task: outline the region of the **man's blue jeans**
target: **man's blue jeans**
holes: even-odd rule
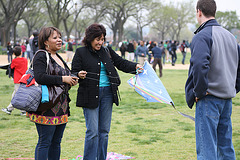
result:
[[[182,52],[183,57],[182,62],[182,64],[186,64],[185,63],[186,52]]]
[[[165,66],[166,57],[166,53],[164,53],[163,55],[162,53],[163,63]]]
[[[234,148],[232,142],[232,125],[231,121],[232,105],[232,99],[221,99],[211,95],[207,95],[198,101],[196,105],[195,128],[196,135],[196,139],[197,159],[200,160],[236,160]]]
[[[100,87],[99,90],[99,106],[95,109],[93,109],[83,108],[86,124],[86,128],[87,128],[85,137],[84,156],[83,160],[106,160],[107,155],[108,137],[110,130],[112,112],[113,98],[113,94],[111,90],[111,87]]]
[[[35,160],[58,160],[60,159],[61,147],[61,141],[66,124],[56,125],[44,125],[35,123],[38,132],[39,138],[37,145],[35,149]]]

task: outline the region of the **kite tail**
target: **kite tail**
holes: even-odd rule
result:
[[[173,103],[174,102],[170,102],[173,107],[177,112],[183,116],[188,118],[194,121],[195,121],[195,118],[189,115],[179,112],[175,107]]]

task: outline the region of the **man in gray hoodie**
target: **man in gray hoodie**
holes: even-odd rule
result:
[[[191,108],[196,101],[195,129],[196,135],[196,140],[197,160],[236,160],[234,148],[232,142],[232,125],[231,121],[232,105],[232,99],[240,89],[240,66],[239,64],[240,48],[237,43],[236,38],[228,31],[220,26],[215,19],[216,8],[216,4],[214,0],[198,0],[196,8],[196,16],[200,27],[196,30],[190,47],[192,55],[191,54],[189,74],[185,88],[186,100],[189,107]]]

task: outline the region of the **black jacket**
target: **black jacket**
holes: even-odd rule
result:
[[[33,59],[33,65],[34,77],[37,83],[43,85],[54,86],[52,85],[57,86],[61,85],[64,89],[64,93],[62,95],[60,99],[60,103],[57,103],[55,106],[51,106],[51,109],[48,108],[47,110],[34,112],[35,113],[39,115],[48,116],[61,116],[67,114],[70,116],[69,107],[69,102],[71,101],[69,97],[68,90],[70,89],[69,85],[63,82],[62,81],[62,76],[66,76],[70,74],[70,70],[67,65],[64,61],[59,54],[57,54],[58,58],[62,61],[65,67],[65,71],[63,72],[64,69],[58,65],[56,61],[52,58],[50,53],[48,53],[49,55],[49,65],[52,64],[53,70],[52,70],[54,74],[49,75],[46,70],[47,68],[47,59],[46,52],[42,51],[38,52],[37,51]],[[41,108],[42,109],[46,107]]]
[[[38,36],[34,37],[32,42],[33,54],[35,54],[39,48],[38,45]]]
[[[127,51],[130,52],[134,52],[134,47],[133,43],[129,43],[127,46]]]
[[[117,105],[119,104],[117,92],[119,83],[118,74],[114,66],[115,66],[120,70],[129,73],[136,73],[136,63],[131,62],[126,60],[122,58],[117,54],[110,48],[106,49],[102,47],[99,51],[94,51],[90,48],[82,47],[77,49],[72,62],[72,73],[77,75],[79,71],[83,70],[88,72],[86,79],[79,79],[79,86],[78,90],[76,106],[80,107],[91,108],[97,108],[99,100],[99,84],[101,64],[100,62],[102,62],[106,68],[107,72],[110,81],[113,94],[113,102]]]
[[[14,78],[13,75],[14,77],[14,69],[11,69],[11,63],[6,65],[0,66],[0,69],[5,69],[6,71],[6,75],[10,76],[8,77],[11,78],[11,77]]]
[[[44,85],[59,85],[66,84],[62,82],[62,75],[48,75],[46,72],[47,64],[47,60],[46,53],[41,51],[35,55],[33,59],[33,63],[34,77],[37,83]],[[66,69],[70,70],[67,65],[61,57],[61,56],[57,54],[57,55],[63,63]],[[54,64],[52,65],[56,65],[56,63],[54,59],[52,58],[50,53],[48,53],[49,55],[50,61]]]

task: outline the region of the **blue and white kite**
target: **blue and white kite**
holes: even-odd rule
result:
[[[147,100],[147,102],[157,102],[169,104],[171,105],[176,109],[174,105],[173,101],[169,95],[166,89],[161,81],[158,77],[156,73],[151,66],[146,60],[143,67],[143,72],[137,74],[128,80],[128,84],[135,89],[135,91]],[[194,122],[194,118],[178,111],[176,111],[185,117],[192,119]]]

